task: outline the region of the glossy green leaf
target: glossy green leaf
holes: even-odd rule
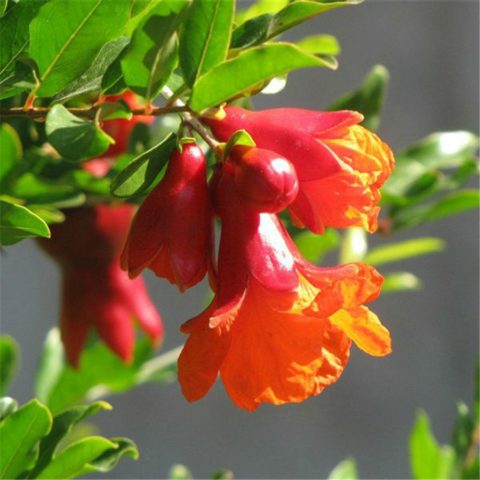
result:
[[[192,480],[193,476],[189,469],[185,466],[180,464],[176,464],[171,467],[168,477],[171,480]]]
[[[425,238],[421,238],[388,244],[371,249],[363,259],[366,263],[378,266],[384,264],[403,260],[427,254],[439,252],[444,250],[446,245],[444,241],[438,238],[426,237]]]
[[[124,438],[110,438],[110,440],[115,446],[106,450],[97,458],[89,463],[81,472],[83,474],[94,472],[100,472],[104,473],[113,469],[121,458],[128,457],[137,460],[139,455],[137,447],[130,439]]]
[[[274,4],[269,7],[259,9],[259,16],[250,18],[235,29],[232,36],[232,48],[237,48],[251,46],[260,44],[318,15],[340,7],[361,3],[362,0],[333,1],[325,0],[309,1],[299,0],[285,5],[281,10],[277,11]]]
[[[335,55],[333,56],[339,55],[341,51],[340,46],[337,39],[332,35],[323,34],[319,35],[310,36],[305,38],[295,43],[304,51],[314,54]]]
[[[13,413],[18,409],[18,405],[17,401],[10,397],[4,397],[0,398],[0,422]]]
[[[123,31],[128,20],[131,6],[131,0],[86,0],[71,2],[66,2],[62,0],[51,0],[42,7],[30,25],[30,55],[36,62],[39,68],[39,77],[41,85],[36,94],[41,97],[47,97],[55,95],[70,83],[83,74],[91,65],[93,60],[104,44],[120,36]]]
[[[335,1],[327,0],[307,1],[299,0],[288,4],[285,8],[278,12],[274,17],[270,35],[273,37],[287,30],[320,14],[322,14],[334,9],[350,5],[360,4],[363,0],[355,0]]]
[[[38,458],[34,467],[27,477],[32,478],[36,478],[38,474],[48,466],[54,456],[59,444],[71,430],[74,426],[89,416],[96,414],[100,410],[110,410],[111,406],[105,402],[96,402],[90,405],[74,407],[62,412],[53,418],[53,423],[49,434],[42,439],[40,443]]]
[[[439,132],[428,136],[419,142],[399,152],[396,159],[399,163],[415,160],[427,167],[444,168],[452,168],[457,167],[463,164],[465,160],[474,157],[476,150],[479,146],[478,137],[472,133],[467,131],[454,131],[450,132]]]
[[[430,429],[429,419],[425,412],[418,412],[414,426],[411,432],[409,445],[410,449],[410,459],[412,474],[414,479],[422,480],[429,479],[443,479],[450,478],[450,474],[453,466],[454,458],[454,450],[449,446],[440,447],[434,437]]]
[[[35,16],[40,8],[45,2],[44,0],[24,0],[17,3],[12,3],[6,14],[0,20],[0,79],[4,79],[15,71],[15,64],[17,60],[27,48],[29,41],[29,24]]]
[[[225,146],[223,153],[224,157],[227,158],[232,148],[237,145],[242,146],[246,146],[255,147],[256,145],[252,138],[246,130],[238,130],[232,135]]]
[[[360,87],[352,92],[343,97],[330,106],[328,110],[341,110],[345,109],[358,111],[363,114],[365,118],[362,124],[367,128],[374,131],[378,128],[380,121],[380,115],[385,97],[389,79],[389,74],[385,67],[377,65],[367,74]]]
[[[24,59],[21,59],[16,62],[13,70],[0,79],[0,100],[8,98],[32,90],[36,84],[33,65]]]
[[[41,360],[41,366],[37,375],[36,392],[55,414],[92,396],[96,390],[95,396],[101,391],[107,393],[120,392],[130,388],[137,383],[139,369],[152,355],[152,348],[146,339],[136,343],[134,360],[131,364],[126,365],[100,341],[89,344],[82,354],[80,365],[78,369],[73,369],[64,362],[63,349],[57,329],[55,333],[49,332]],[[48,369],[52,368],[50,378]]]
[[[246,9],[238,12],[236,16],[236,23],[239,24],[243,23],[253,18],[266,14],[272,14],[276,13],[285,7],[289,2],[289,0],[258,0]],[[241,8],[244,4],[239,3],[238,7]]]
[[[384,280],[382,287],[382,293],[390,293],[404,291],[414,291],[418,290],[422,288],[422,281],[418,277],[413,274],[409,272],[393,272],[385,275]]]
[[[173,14],[165,17],[155,9],[151,15],[147,17],[143,25],[136,30],[129,49],[121,61],[121,67],[125,81],[130,89],[145,97],[148,101],[156,96],[159,90],[164,86],[177,63],[177,39],[175,33],[178,19],[178,15]],[[158,9],[164,8],[160,3]]]
[[[459,214],[472,209],[479,208],[480,204],[480,193],[476,190],[459,190],[445,196],[437,202],[431,204],[402,209],[399,213],[394,216],[392,226],[392,230],[397,230],[403,228],[410,228],[427,222],[437,220],[452,215]]]
[[[91,158],[97,156],[106,151],[110,144],[114,143],[113,139],[103,132],[95,122],[81,119],[69,112],[63,105],[57,104],[51,108],[47,116],[46,123],[46,132],[48,140],[52,145],[65,159],[74,160],[79,160]]]
[[[176,137],[171,134],[160,143],[138,156],[113,180],[111,188],[112,194],[118,197],[128,197],[146,192],[151,185],[154,184],[171,155],[176,143]]]
[[[27,238],[36,236],[50,238],[50,232],[48,227],[44,220],[24,206],[19,205],[0,200],[0,244],[6,246],[15,244]]]
[[[8,176],[18,163],[22,155],[22,147],[20,139],[17,133],[9,124],[4,123],[0,125],[0,185],[3,191],[8,180]]]
[[[0,3],[0,17],[3,17],[7,9],[8,5],[8,0],[1,0]]]
[[[195,0],[189,9],[180,34],[180,47],[179,51],[180,63],[186,83],[192,88],[197,78],[225,60],[229,45],[235,4],[234,0],[213,0],[207,1]]]
[[[115,449],[116,445],[111,441],[105,438],[97,436],[90,436],[82,439],[71,444],[55,457],[36,477],[39,479],[67,479],[74,478],[84,471],[89,464],[109,449]]]
[[[347,458],[338,464],[330,473],[327,480],[356,480],[358,477],[357,469],[355,460],[351,458]]]
[[[3,334],[0,338],[0,396],[3,396],[7,391],[9,385],[13,378],[18,367],[19,359],[19,347],[15,340],[11,337]]]
[[[326,253],[335,249],[339,245],[340,236],[336,230],[329,228],[321,235],[317,235],[307,230],[303,230],[294,236],[295,242],[300,252],[309,262],[316,263],[320,262]]]
[[[102,79],[105,73],[129,43],[131,39],[121,35],[118,39],[112,40],[104,44],[86,71],[63,88],[54,98],[54,102],[63,103],[77,96],[99,91],[102,85]]]
[[[51,224],[62,223],[65,219],[64,213],[60,210],[50,205],[34,205],[30,204],[29,209],[43,220],[49,225]]]
[[[50,413],[46,407],[36,400],[32,400],[0,423],[0,437],[2,440],[2,454],[0,457],[0,478],[5,479],[17,478],[23,472],[33,466],[38,454],[38,449],[36,447],[40,439],[49,433],[51,426],[52,420]]]
[[[198,79],[193,89],[189,107],[196,111],[201,111],[219,104],[227,100],[242,94],[246,94],[252,89],[276,76],[282,75],[296,69],[311,67],[330,67],[329,63],[323,59],[304,52],[294,45],[286,43],[277,43],[245,50],[237,56],[225,62],[218,65]]]

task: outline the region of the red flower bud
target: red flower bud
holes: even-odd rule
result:
[[[259,212],[277,213],[284,209],[293,202],[298,192],[298,179],[293,165],[286,159],[274,152],[267,150],[242,146],[233,147],[229,157],[234,164],[234,182],[237,190],[244,199]]]
[[[94,328],[107,345],[126,362],[132,359],[135,337],[132,320],[138,321],[139,325],[150,337],[155,345],[161,339],[163,332],[161,320],[149,298],[141,278],[130,280],[127,274],[121,270],[119,263],[120,252],[124,242],[133,213],[133,205],[123,205],[115,207],[104,205],[98,205],[67,210],[65,222],[51,227],[53,237],[49,240],[39,239],[39,243],[44,250],[59,263],[62,273],[61,334],[68,360],[72,365],[77,366],[90,328]]]
[[[167,279],[182,291],[198,283],[204,276],[207,271],[212,243],[212,211],[206,178],[206,159],[201,149],[194,143],[183,144],[182,153],[177,150],[172,155],[164,178],[150,193],[140,207],[133,221],[128,240],[122,255],[122,265],[129,273],[131,277],[135,277],[145,268],[150,268],[159,276]]]

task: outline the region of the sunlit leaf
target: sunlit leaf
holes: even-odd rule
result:
[[[171,467],[168,477],[171,480],[192,480],[193,476],[189,469],[185,466],[180,464],[176,464]]]
[[[0,424],[0,437],[2,441],[2,455],[0,455],[0,478],[5,479],[17,478],[23,472],[32,467],[36,460],[38,453],[36,446],[39,440],[50,432],[52,421],[50,413],[46,407],[36,400],[32,400],[18,410],[7,417]]]
[[[358,477],[357,469],[355,459],[347,458],[338,464],[330,473],[327,480],[356,480]]]
[[[434,437],[431,431],[428,417],[425,412],[419,412],[410,435],[410,458],[412,474],[414,479],[422,480],[427,479],[441,479],[450,478],[450,474],[453,466],[454,458],[454,452],[451,446],[440,447]]]
[[[341,49],[337,39],[332,35],[323,34],[319,35],[315,35],[304,38],[297,42],[296,43],[302,50],[313,54],[336,55],[340,54]]]
[[[296,69],[311,67],[326,67],[331,68],[329,61],[304,52],[294,45],[286,43],[276,43],[248,49],[231,59],[218,65],[198,79],[194,87],[190,101],[190,106],[193,110],[201,111],[244,93],[270,79]]]
[[[15,244],[27,238],[36,236],[50,238],[50,231],[44,220],[24,206],[0,200],[0,244],[6,246]]]
[[[22,145],[19,137],[16,131],[8,124],[5,123],[0,125],[0,184],[3,190],[7,175],[10,173],[22,156]]]
[[[30,55],[36,62],[39,68],[39,77],[41,85],[36,94],[44,97],[53,96],[81,75],[91,66],[92,60],[105,43],[119,37],[123,31],[129,16],[131,6],[130,1],[88,0],[69,2],[62,0],[52,0],[41,7],[37,15],[30,25]]]
[[[438,238],[426,237],[410,240],[387,244],[371,249],[364,258],[364,262],[374,265],[380,265],[403,260],[423,255],[443,251],[446,245],[444,241]]]
[[[197,78],[204,73],[208,72],[211,68],[225,60],[230,42],[231,29],[235,4],[234,0],[219,0],[201,1],[197,0],[190,6],[181,31],[180,40],[180,63],[186,83],[192,87],[195,83]]]
[[[384,281],[382,288],[382,293],[389,293],[405,291],[414,291],[418,290],[422,288],[422,281],[418,277],[413,274],[409,272],[394,272],[385,274]]]
[[[1,397],[0,400],[0,422],[13,413],[18,409],[18,405],[17,401],[10,397]]]

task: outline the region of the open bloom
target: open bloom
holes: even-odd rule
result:
[[[142,203],[134,219],[122,257],[122,265],[133,278],[147,267],[154,271],[158,276],[166,278],[182,291],[196,284],[205,276],[209,263],[212,238],[212,212],[206,177],[206,159],[200,147],[193,142],[182,145],[182,151],[175,150],[169,163],[165,176]]]
[[[234,187],[232,166],[225,163],[220,179],[215,182],[216,188],[215,199],[222,226],[218,263],[218,275],[215,298],[206,310],[183,325],[182,331],[190,335],[179,358],[179,380],[185,397],[190,401],[198,400],[206,394],[214,383],[219,373],[230,397],[240,407],[253,411],[263,402],[278,404],[301,401],[320,392],[338,379],[348,361],[351,340],[370,355],[387,355],[391,350],[389,333],[380,323],[376,315],[362,305],[378,297],[383,278],[372,268],[360,262],[333,268],[321,268],[310,265],[302,258],[276,216],[268,213],[259,213],[243,202]]]
[[[363,115],[352,111],[320,112],[300,109],[284,108],[259,111],[250,111],[237,107],[227,107],[225,119],[204,119],[216,136],[226,142],[236,130],[245,129],[252,137],[258,147],[276,152],[290,161],[296,169],[299,181],[299,193],[290,208],[291,215],[298,225],[307,227],[314,232],[321,234],[326,226],[341,228],[352,226],[361,226],[370,232],[376,231],[380,196],[379,189],[392,172],[394,161],[391,149],[373,133],[358,125],[363,120]]]
[[[109,348],[126,362],[132,359],[135,336],[133,325],[135,320],[147,334],[155,345],[160,341],[163,333],[161,319],[148,296],[142,278],[130,280],[125,272],[121,270],[119,263],[120,252],[125,240],[134,209],[132,205],[111,206],[105,205],[95,205],[66,210],[66,221],[52,227],[52,238],[48,240],[40,239],[40,246],[57,261],[62,271],[62,301],[60,327],[67,358],[72,365],[77,366],[90,329],[94,328]]]

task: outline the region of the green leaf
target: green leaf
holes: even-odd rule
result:
[[[341,51],[340,46],[337,39],[332,35],[323,34],[311,36],[304,38],[296,43],[303,51],[314,54],[332,55],[334,56],[339,55]]]
[[[0,336],[0,396],[3,396],[6,392],[8,387],[14,376],[18,366],[19,350],[18,344],[16,342],[12,337],[5,335]]]
[[[341,110],[346,109],[358,111],[363,114],[365,118],[362,124],[367,128],[374,131],[378,128],[380,121],[380,115],[388,85],[389,75],[387,69],[380,65],[376,65],[366,76],[359,88],[343,97],[330,106],[328,110]]]
[[[2,454],[0,457],[0,478],[5,479],[15,478],[33,465],[37,457],[38,451],[36,447],[39,440],[50,432],[52,421],[51,415],[46,407],[36,400],[32,400],[17,411],[13,413],[0,423],[0,437],[2,440]]]
[[[330,473],[327,480],[356,480],[358,477],[357,469],[355,460],[351,458],[347,458],[338,464]]]
[[[0,398],[0,422],[13,413],[18,409],[18,405],[17,401],[10,397],[4,397]]]
[[[94,472],[107,472],[113,469],[121,458],[125,457],[129,457],[137,461],[139,455],[137,447],[130,439],[124,438],[111,438],[110,441],[116,446],[105,451],[98,457],[87,465],[81,473],[84,474]]]
[[[13,71],[0,79],[0,99],[5,99],[19,94],[23,92],[32,90],[36,84],[34,73],[34,69],[30,62],[25,59],[20,59],[15,64]]]
[[[131,40],[127,37],[121,35],[119,38],[108,42],[104,44],[86,71],[67,85],[57,94],[53,100],[56,103],[63,103],[77,96],[93,92],[100,91],[102,84],[102,78],[108,69],[118,57]]]
[[[134,361],[129,366],[124,363],[100,341],[95,341],[86,348],[82,355],[79,369],[74,369],[67,365],[63,359],[63,350],[57,330],[55,334],[48,335],[41,361],[41,367],[37,377],[37,392],[54,413],[81,402],[95,393],[95,397],[99,394],[100,390],[106,394],[127,390],[137,383],[139,369],[152,355],[152,348],[147,340],[141,341],[136,344]],[[53,366],[52,378],[48,378],[49,366]]]
[[[214,472],[211,477],[212,480],[233,480],[234,478],[234,473],[230,470],[221,470]]]
[[[8,5],[8,0],[1,0],[0,3],[0,17],[2,17],[5,13],[7,9]]]
[[[223,154],[224,158],[227,158],[232,148],[237,145],[255,147],[256,145],[252,138],[246,130],[239,130],[233,133],[225,146]]]
[[[65,216],[63,212],[56,208],[49,205],[31,205],[30,203],[29,208],[33,213],[37,215],[49,225],[52,224],[61,223],[65,220]]]
[[[301,0],[290,3],[283,9],[276,14],[273,19],[273,23],[271,29],[270,37],[276,36],[285,31],[320,14],[322,14],[334,9],[350,5],[355,5],[360,3],[364,0],[356,0],[334,1],[328,0],[306,1]]]
[[[189,469],[185,466],[180,464],[176,464],[171,467],[168,477],[171,480],[192,480],[193,476]]]
[[[73,443],[67,447],[50,462],[36,477],[39,479],[68,479],[73,478],[80,474],[88,465],[105,452],[110,449],[116,449],[116,444],[105,438],[97,436],[90,436]]]
[[[26,238],[38,236],[50,238],[50,231],[44,220],[24,206],[0,200],[0,244],[6,246],[15,244]]]
[[[303,230],[294,236],[295,243],[300,252],[309,262],[316,263],[320,262],[326,253],[335,249],[339,245],[340,236],[336,230],[329,228],[321,235],[317,235],[307,230]]]
[[[154,10],[153,14],[147,18],[143,25],[136,30],[129,49],[121,61],[121,67],[125,81],[129,88],[143,96],[149,101],[157,95],[159,90],[164,86],[177,63],[177,39],[175,33],[178,19],[178,15],[165,16]],[[164,5],[160,4],[158,8],[162,9]]]
[[[444,250],[446,245],[444,241],[440,239],[431,237],[424,237],[380,246],[372,249],[368,252],[364,258],[365,262],[376,266],[428,254],[439,252]]]
[[[29,474],[28,478],[36,478],[38,474],[48,466],[54,456],[58,446],[61,441],[71,430],[74,426],[89,416],[96,414],[100,410],[111,410],[111,406],[105,402],[96,402],[90,405],[74,407],[67,410],[54,417],[52,427],[49,434],[42,439],[40,443],[38,458],[35,466]]]
[[[277,12],[286,6],[289,2],[289,0],[257,0],[254,4],[250,6],[246,9],[237,13],[236,18],[236,23],[239,24],[258,16],[266,14],[273,14]],[[242,6],[241,2],[239,6]]]
[[[462,402],[457,402],[457,415],[452,435],[452,439],[451,443],[455,451],[455,463],[456,477],[461,478],[462,471],[472,440],[474,432],[474,423],[469,411],[468,406]]]
[[[30,25],[30,55],[36,62],[39,68],[39,77],[41,85],[36,94],[41,97],[48,97],[56,94],[74,80],[82,75],[91,65],[93,60],[105,43],[118,37],[122,34],[129,17],[131,2],[127,0],[118,1],[104,0],[85,0],[73,2],[66,2],[62,0],[51,0],[41,8],[37,15]]]
[[[382,293],[389,293],[403,291],[413,291],[418,290],[422,288],[422,281],[418,277],[413,274],[409,272],[393,272],[385,275],[384,282],[382,286]]]
[[[235,4],[234,0],[213,0],[207,1],[195,0],[189,9],[180,34],[180,47],[179,51],[180,63],[186,83],[192,88],[197,78],[225,60],[229,45]]]
[[[96,122],[89,121],[81,119],[70,113],[63,105],[57,104],[52,107],[47,115],[46,124],[46,132],[48,140],[57,151],[65,158],[71,160],[80,160],[95,157],[106,151],[109,145],[114,143],[113,139],[100,129]]]
[[[4,183],[8,174],[9,174],[19,161],[22,155],[22,145],[19,137],[17,133],[9,124],[4,123],[0,125],[0,184],[3,192]]]
[[[4,79],[12,73],[15,69],[15,64],[17,60],[25,50],[29,42],[29,25],[32,20],[40,8],[45,2],[45,0],[24,0],[17,3],[12,3],[5,16],[0,19],[0,79]]]
[[[215,67],[198,79],[193,89],[189,105],[194,111],[201,111],[219,104],[236,96],[243,94],[276,76],[282,75],[296,69],[311,67],[330,67],[329,63],[323,59],[304,52],[294,45],[287,43],[276,43],[245,50],[235,57]]]
[[[273,14],[279,4],[259,9],[259,16],[255,17],[249,19],[234,30],[232,37],[232,48],[237,48],[251,46],[260,44],[318,15],[340,7],[361,3],[362,0],[330,1],[329,0],[307,1],[301,0],[289,3],[277,13]]]
[[[450,474],[453,466],[454,458],[454,452],[451,446],[440,447],[434,437],[430,429],[429,420],[425,412],[420,411],[417,416],[414,426],[411,432],[409,445],[410,449],[410,459],[413,478],[421,480],[428,479],[441,479],[450,478]]]
[[[393,217],[392,230],[397,230],[403,228],[410,228],[427,222],[437,220],[452,215],[459,214],[471,209],[480,207],[480,196],[478,191],[474,190],[460,190],[447,195],[435,203],[402,209],[400,212]]]
[[[417,143],[399,152],[396,160],[400,163],[414,160],[427,167],[444,168],[451,168],[460,166],[468,159],[475,157],[476,150],[479,146],[478,137],[470,132],[466,131],[454,131],[450,132],[440,132],[432,134],[423,139]]]
[[[367,235],[364,229],[360,227],[349,227],[344,231],[339,254],[339,259],[341,264],[359,261],[363,261],[368,249]]]
[[[141,154],[137,157],[112,181],[111,190],[112,194],[118,197],[129,197],[146,192],[150,186],[154,184],[171,155],[176,144],[176,139],[175,135],[171,134],[162,141],[162,142]]]

